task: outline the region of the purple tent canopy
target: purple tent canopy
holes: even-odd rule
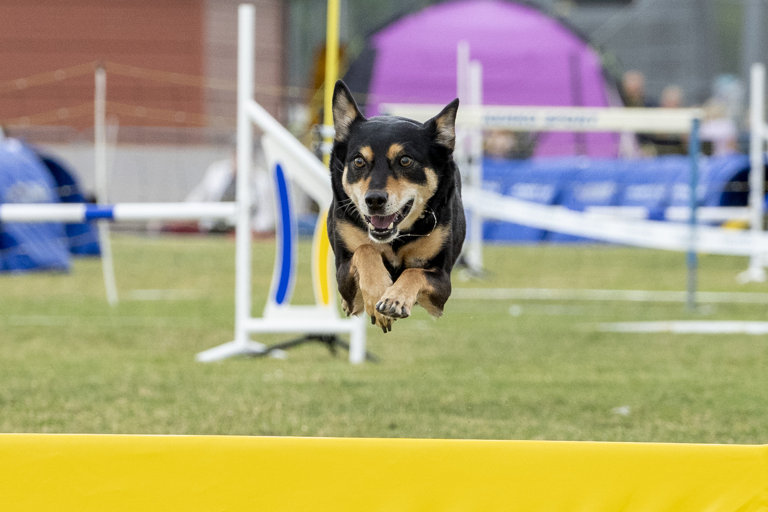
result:
[[[345,79],[353,91],[368,94],[365,115],[378,115],[381,103],[435,103],[446,104],[456,96],[457,72],[457,46],[460,41],[469,42],[471,59],[481,61],[483,68],[483,102],[488,105],[595,106],[621,105],[614,83],[606,79],[599,55],[587,42],[563,23],[532,6],[501,0],[464,0],[441,3],[400,19],[370,36],[368,46],[350,68]],[[563,155],[616,156],[618,151],[618,134],[541,133],[538,140],[535,155]]]

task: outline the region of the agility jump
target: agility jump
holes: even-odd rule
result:
[[[254,81],[255,12],[253,5],[240,5],[238,21],[238,99],[237,158],[239,172],[237,176],[237,195],[235,203],[128,203],[112,205],[68,204],[0,204],[0,222],[78,222],[99,220],[122,221],[151,220],[228,219],[236,221],[235,323],[234,340],[197,354],[197,361],[209,362],[237,355],[259,355],[270,349],[266,345],[250,340],[250,333],[299,333],[322,336],[349,335],[349,359],[353,364],[365,361],[365,325],[361,318],[343,318],[339,316],[328,254],[329,248],[322,214],[318,221],[313,241],[312,270],[315,305],[294,306],[290,304],[297,265],[297,234],[295,214],[290,201],[290,181],[297,185],[324,209],[331,201],[330,177],[326,167],[253,99]],[[261,140],[277,190],[278,223],[276,257],[271,288],[262,317],[252,317],[250,206],[252,202],[249,185],[255,124],[263,133]]]
[[[762,96],[764,92],[764,68],[758,64],[753,70],[751,111],[760,113],[752,123],[759,128],[752,132],[749,207],[747,211],[752,227],[749,232],[712,227],[702,224],[701,209],[698,204],[699,186],[699,127],[703,112],[699,109],[572,107],[534,107],[471,105],[462,109],[457,118],[457,129],[476,138],[485,129],[496,129],[532,131],[615,132],[643,132],[687,135],[689,139],[689,159],[688,207],[682,208],[682,223],[643,220],[590,211],[580,212],[518,199],[482,189],[482,166],[470,166],[468,184],[463,193],[465,206],[471,219],[467,243],[473,265],[482,265],[482,223],[484,219],[497,220],[615,243],[685,252],[688,275],[688,305],[694,307],[697,282],[698,252],[751,257],[750,270],[742,275],[743,280],[760,280],[768,253],[768,235],[762,230],[764,163],[763,150],[768,130],[762,117]],[[436,105],[388,104],[381,108],[392,115],[425,119]],[[727,208],[709,208],[705,213],[709,215],[722,215]],[[466,159],[470,162],[482,161],[482,152],[475,152]],[[475,143],[472,148],[483,147]]]

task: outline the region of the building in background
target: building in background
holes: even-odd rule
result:
[[[107,69],[107,113],[121,126],[123,140],[168,142],[183,140],[171,130],[132,130],[133,127],[159,127],[229,133],[235,125],[237,0],[74,0],[64,3],[54,0],[27,2],[20,0],[0,0],[0,117],[0,123],[13,132],[23,132],[34,140],[70,140],[77,137],[72,131],[87,131],[93,124],[94,69],[99,64]],[[256,97],[267,109],[279,116],[284,101],[281,96],[284,72],[284,3],[278,0],[256,0],[258,40],[256,56]]]
[[[64,3],[54,0],[0,0],[0,123],[11,128],[51,126],[83,129],[92,125],[93,67],[99,61],[109,67],[109,102],[122,127],[149,126],[226,129],[233,125],[235,106],[236,44],[236,7],[240,0],[74,0]],[[565,19],[606,55],[606,67],[618,77],[624,70],[637,69],[645,73],[648,93],[656,98],[669,83],[681,86],[689,103],[702,103],[710,94],[716,77],[726,73],[745,79],[748,64],[768,53],[762,32],[768,11],[761,0],[526,0]],[[287,121],[294,106],[310,104],[316,98],[325,36],[325,2],[320,0],[257,0],[256,98],[283,121]],[[436,2],[432,0],[342,0],[341,37],[346,57],[355,58],[364,47],[366,36],[397,18]]]
[[[107,68],[107,109],[118,149],[113,156],[113,200],[177,200],[183,198],[211,162],[229,154],[234,138],[236,102],[237,0],[73,0],[63,3],[58,0],[0,0],[0,126],[33,142],[45,144],[75,167],[88,187],[92,176],[93,76],[95,64],[102,63]],[[565,19],[600,50],[606,68],[617,81],[625,70],[638,69],[645,75],[648,95],[657,99],[668,84],[681,86],[687,104],[701,104],[711,96],[717,78],[727,73],[743,83],[749,64],[768,55],[767,38],[762,36],[768,9],[762,0],[525,0]],[[302,135],[318,117],[327,2],[320,0],[256,0],[256,98],[274,115]],[[341,40],[347,62],[355,58],[365,47],[365,37],[399,17],[438,2],[434,0],[341,0]]]

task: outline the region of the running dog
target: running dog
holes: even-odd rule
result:
[[[332,105],[335,135],[330,162],[333,197],[327,220],[329,240],[335,255],[338,289],[343,299],[342,306],[347,315],[368,314],[375,325],[387,333],[396,319],[409,317],[415,304],[419,304],[434,316],[439,317],[451,292],[450,273],[460,253],[465,236],[465,221],[461,197],[461,178],[452,156],[455,143],[455,120],[459,103],[457,99],[449,104],[436,116],[424,123],[398,117],[384,116],[365,119],[345,84],[339,80],[335,86]]]

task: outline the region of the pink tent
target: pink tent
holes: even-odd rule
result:
[[[561,21],[530,5],[502,0],[460,0],[437,4],[397,20],[370,36],[365,49],[351,66],[345,78],[352,91],[368,95],[364,99],[366,115],[378,115],[380,103],[447,103],[456,96],[456,74],[457,46],[460,41],[469,42],[471,58],[483,64],[483,98],[485,104],[502,105],[583,106],[613,106],[621,104],[614,80],[608,78],[603,68],[600,54],[583,38]],[[538,137],[535,155],[569,155],[582,154],[598,157],[616,157],[618,150],[618,134],[541,133]]]

